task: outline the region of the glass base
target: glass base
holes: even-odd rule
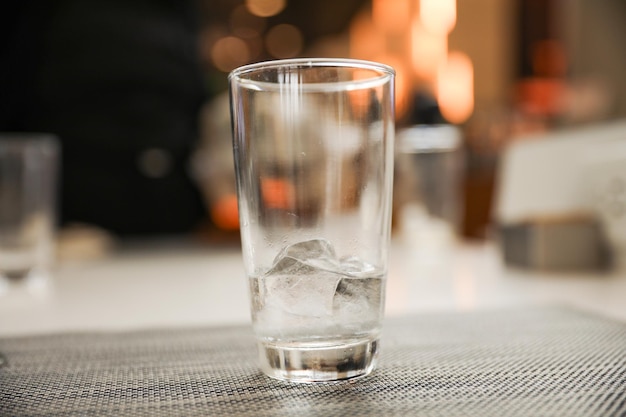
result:
[[[297,382],[319,382],[349,379],[368,375],[375,367],[379,346],[379,339],[350,340],[340,344],[318,343],[298,343],[294,342],[285,344],[265,342],[261,341],[258,346],[261,370],[270,377],[284,381]]]
[[[21,294],[26,296],[35,295],[44,295],[50,291],[50,274],[46,270],[39,268],[33,268],[22,273],[11,272],[7,273],[0,270],[0,297],[10,294],[14,298]]]

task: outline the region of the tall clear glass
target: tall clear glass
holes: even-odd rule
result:
[[[0,133],[0,288],[6,288],[8,282],[17,283],[28,281],[41,281],[47,278],[53,259],[53,235],[55,224],[55,213],[57,185],[56,181],[59,155],[59,145],[56,137],[48,134],[32,133]]]
[[[278,379],[301,382],[336,380],[366,375],[375,367],[384,307],[390,225],[394,151],[394,70],[388,66],[367,61],[327,59],[294,59],[258,63],[236,69],[229,75],[235,163],[236,168],[243,256],[249,281],[253,326],[258,342],[261,369],[268,375]]]

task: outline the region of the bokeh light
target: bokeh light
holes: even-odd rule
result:
[[[373,23],[371,17],[368,13],[361,13],[352,20],[349,31],[350,56],[354,58],[365,59],[373,59],[373,57],[382,53],[385,48],[385,38],[378,32],[376,27]]]
[[[259,57],[262,53],[264,49],[263,38],[259,36],[251,38],[244,39],[248,47],[249,55],[249,61],[253,61]]]
[[[286,0],[246,0],[245,4],[248,10],[253,14],[257,16],[264,17],[268,17],[273,16],[281,12],[286,6]]]
[[[434,33],[445,35],[450,34],[456,23],[456,0],[419,0],[419,14],[421,22],[427,31]]]
[[[447,55],[448,43],[447,35],[432,33],[424,28],[419,19],[415,19],[412,24],[411,31],[411,61],[414,72],[417,76],[427,80],[432,80],[436,77],[438,69],[445,60]]]
[[[395,84],[395,100],[396,104],[395,108],[396,114],[396,119],[400,119],[407,113],[409,105],[409,97],[411,90],[412,76],[411,78],[410,70],[405,63],[400,57],[389,54],[385,54],[375,57],[375,61],[381,62],[390,66],[396,71]]]
[[[238,207],[237,196],[233,193],[224,196],[217,200],[211,208],[211,218],[217,227],[223,230],[238,230],[239,228]]]
[[[228,72],[241,65],[248,63],[250,59],[250,52],[247,43],[239,38],[231,36],[227,36],[216,41],[211,50],[211,57],[215,67],[224,72]]]
[[[437,80],[437,95],[438,103],[442,114],[450,123],[461,123],[467,120],[471,116],[474,106],[473,66],[469,57],[465,54],[461,52],[451,52],[446,61],[439,69]]]
[[[295,26],[288,24],[280,24],[271,28],[266,35],[265,40],[266,49],[271,55],[277,58],[288,58],[296,56],[302,51],[303,43],[303,37],[301,31]]]
[[[382,30],[391,33],[397,33],[405,31],[409,24],[411,8],[411,4],[410,0],[372,0],[372,19],[375,25]]]
[[[356,89],[347,92],[350,103],[353,112],[360,117],[366,117],[370,104],[371,97],[370,96],[370,90],[366,89]],[[353,71],[352,75],[352,79],[356,81],[359,80],[366,80],[373,77],[375,74],[370,70],[358,69]]]

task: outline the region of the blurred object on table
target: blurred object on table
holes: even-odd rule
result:
[[[601,222],[607,238],[613,250],[613,259],[615,267],[626,273],[626,121],[621,124],[621,130],[615,133],[616,139],[596,150],[586,159],[585,184],[588,198],[590,198],[594,212]]]
[[[626,216],[626,199],[619,184],[626,183],[626,121],[599,125],[519,138],[506,149],[501,165],[495,203],[494,221],[503,232],[502,249],[506,261],[517,266],[555,268],[602,268],[607,263],[604,255],[607,237],[613,237],[609,241],[613,254],[619,258],[624,258],[624,232],[622,216]],[[603,227],[597,228],[598,222]]]
[[[239,225],[233,152],[229,98],[227,93],[222,93],[205,105],[201,113],[200,126],[200,133],[201,141],[193,157],[193,174],[201,192],[213,224],[219,229],[226,231],[239,231]]]
[[[450,41],[468,44],[464,47],[470,52],[473,45],[477,49],[470,54],[475,63],[477,105],[473,116],[465,125],[468,157],[465,193],[465,205],[464,236],[472,238],[486,238],[490,236],[492,199],[502,152],[511,141],[524,140],[531,134],[626,117],[626,79],[623,75],[626,64],[626,60],[621,52],[626,36],[622,23],[626,15],[626,8],[621,0],[594,2],[583,0],[562,1],[556,0],[517,0],[509,2],[497,2],[499,7],[514,6],[498,17],[499,27],[509,25],[512,30],[501,30],[497,36],[499,48],[508,46],[505,50],[492,47],[492,63],[482,43],[477,43],[478,30],[473,33],[454,31]],[[505,77],[505,82],[491,84],[483,76],[494,67],[501,65],[500,77]],[[469,21],[468,13],[473,13],[474,20],[478,22],[478,11],[467,10],[464,15],[459,2],[459,24]],[[500,91],[495,100],[486,101],[480,91]],[[502,62],[511,62],[508,67]],[[463,32],[467,38],[460,38]]]
[[[116,245],[116,241],[113,235],[102,229],[90,225],[78,224],[72,224],[65,227],[59,231],[57,242],[57,256],[60,262],[75,261],[89,261],[104,258],[110,255]]]
[[[598,220],[588,215],[572,215],[568,217],[535,217],[528,220],[512,224],[506,224],[497,229],[499,241],[503,249],[502,253],[505,263],[510,266],[524,268],[541,270],[572,271],[603,270],[609,267],[611,260],[610,252],[602,229]]]
[[[28,281],[48,281],[54,262],[54,238],[57,222],[56,216],[57,212],[58,172],[60,157],[59,140],[53,135],[45,133],[0,133],[0,286]]]
[[[543,117],[531,115],[506,107],[478,110],[464,127],[466,160],[464,190],[464,206],[462,233],[465,238],[482,240],[491,237],[493,196],[501,155],[510,142],[521,135],[528,135],[534,133],[545,132],[548,128]]]
[[[418,253],[442,254],[449,250],[459,235],[460,218],[462,209],[462,178],[464,166],[461,132],[459,128],[451,125],[423,125],[403,129],[398,132],[396,143],[396,174],[394,182],[394,212],[396,232],[400,234],[405,242],[414,247]]]
[[[519,35],[517,48],[518,64],[514,93],[515,107],[526,115],[543,117],[549,126],[587,123],[617,116],[616,111],[620,105],[619,91],[626,96],[626,86],[621,75],[626,63],[616,49],[614,54],[607,53],[612,49],[623,44],[626,33],[622,30],[615,31],[617,26],[606,25],[613,19],[617,22],[623,20],[625,10],[618,4],[621,0],[611,0],[600,2],[590,2],[583,0],[562,1],[558,0],[520,0],[518,4]],[[620,77],[610,81],[609,73],[619,71]],[[604,14],[604,22],[598,19]],[[606,66],[598,65],[598,60]],[[610,90],[617,87],[617,91]]]
[[[626,40],[626,32],[624,24],[626,17],[626,3],[622,0],[605,0],[599,1],[574,0],[570,1],[557,1],[563,13],[559,14],[563,20],[558,28],[562,32],[569,63],[567,73],[574,95],[568,101],[572,112],[578,113],[577,119],[588,122],[589,121],[626,118],[626,79],[624,75],[626,67],[626,55],[623,51]]]

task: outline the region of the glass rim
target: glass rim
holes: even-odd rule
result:
[[[367,88],[381,85],[394,78],[396,73],[393,67],[379,62],[347,58],[291,58],[265,61],[244,65],[234,69],[229,73],[228,78],[230,83],[236,82],[242,86],[261,91],[281,89],[287,83],[281,83],[265,81],[256,81],[245,77],[245,75],[262,70],[266,70],[282,68],[347,68],[369,70],[376,73],[370,77],[356,80],[344,81],[312,83],[302,83],[297,85],[306,86],[305,90],[320,91],[343,89],[349,90]]]

